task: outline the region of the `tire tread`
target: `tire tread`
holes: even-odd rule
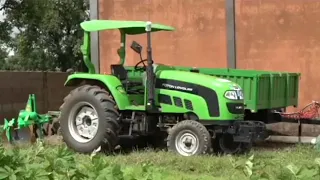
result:
[[[205,154],[209,153],[211,146],[211,136],[210,134],[204,125],[196,121],[192,120],[185,120],[183,121],[182,121],[173,126],[169,131],[167,141],[167,146],[170,151],[175,151],[173,147],[172,149],[172,144],[175,138],[175,134],[177,134],[177,132],[182,130],[184,129],[188,129],[193,128],[193,129],[198,132],[195,133],[200,134],[201,137],[198,137],[204,139],[202,145],[200,145],[200,152],[196,154]],[[201,139],[200,140],[201,143]]]
[[[73,90],[64,98],[64,102],[63,103],[60,107],[60,112],[64,107],[66,103],[68,103],[69,99],[79,93],[84,93],[82,92],[89,94],[95,98],[97,100],[104,111],[104,117],[103,117],[108,125],[107,124],[107,129],[105,130],[105,134],[103,140],[102,138],[100,144],[104,151],[111,152],[118,142],[118,135],[120,127],[120,126],[117,120],[119,116],[119,112],[115,109],[116,103],[111,97],[109,92],[106,90],[98,86],[93,85],[83,85]],[[90,153],[88,152],[84,152],[87,150],[83,150],[79,149],[79,151],[81,151],[84,153]]]

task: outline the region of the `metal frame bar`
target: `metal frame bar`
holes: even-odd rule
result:
[[[225,0],[226,4],[226,22],[227,40],[227,64],[228,68],[236,68],[236,61],[237,63],[236,56],[236,28],[235,9],[235,0]]]
[[[100,73],[100,53],[99,32],[92,32],[90,33],[91,55],[91,61],[95,67],[95,69],[96,73]],[[99,0],[90,0],[90,20],[95,19],[99,19]]]

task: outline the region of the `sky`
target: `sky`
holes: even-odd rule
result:
[[[3,11],[1,9],[0,14],[0,20],[1,22],[4,18]]]
[[[1,9],[0,14],[0,21],[2,21],[3,20],[5,16],[4,17],[3,12]],[[9,51],[9,56],[15,55],[14,54],[14,52],[13,51]],[[0,7],[2,5],[0,2]]]
[[[4,19],[3,12],[1,9],[0,14],[0,21],[2,21]],[[4,2],[3,0],[0,0],[0,6],[1,8]]]

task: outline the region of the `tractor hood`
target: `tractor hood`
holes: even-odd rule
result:
[[[215,89],[218,93],[219,90],[221,93],[225,93],[225,91],[230,90],[241,90],[241,87],[237,84],[231,81],[213,76],[197,73],[184,71],[174,70],[161,70],[156,73],[157,79],[163,79],[168,80],[167,82],[173,81],[178,82],[182,82],[188,87],[183,87],[186,88],[193,88],[196,86],[203,86],[209,88]]]

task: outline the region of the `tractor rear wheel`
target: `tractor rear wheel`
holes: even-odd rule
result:
[[[216,136],[217,137],[213,140],[214,142],[214,147],[215,149],[218,153],[235,155],[236,154],[242,154],[246,153],[250,151],[252,147],[252,143],[234,142],[233,140],[233,136],[230,134],[220,134]]]
[[[116,109],[116,104],[107,91],[97,86],[84,85],[75,89],[64,99],[64,103],[60,108],[61,113],[60,122],[61,134],[65,143],[66,143],[69,148],[81,153],[90,153],[99,148],[100,147],[102,151],[107,152],[113,151],[118,142],[119,125],[117,120],[120,115]]]
[[[167,146],[169,151],[171,151],[179,153],[180,155],[187,156],[197,155],[209,153],[211,146],[211,138],[210,134],[206,128],[205,126],[198,122],[193,120],[185,120],[178,123],[172,127],[173,128],[169,130],[169,132],[167,140]]]

